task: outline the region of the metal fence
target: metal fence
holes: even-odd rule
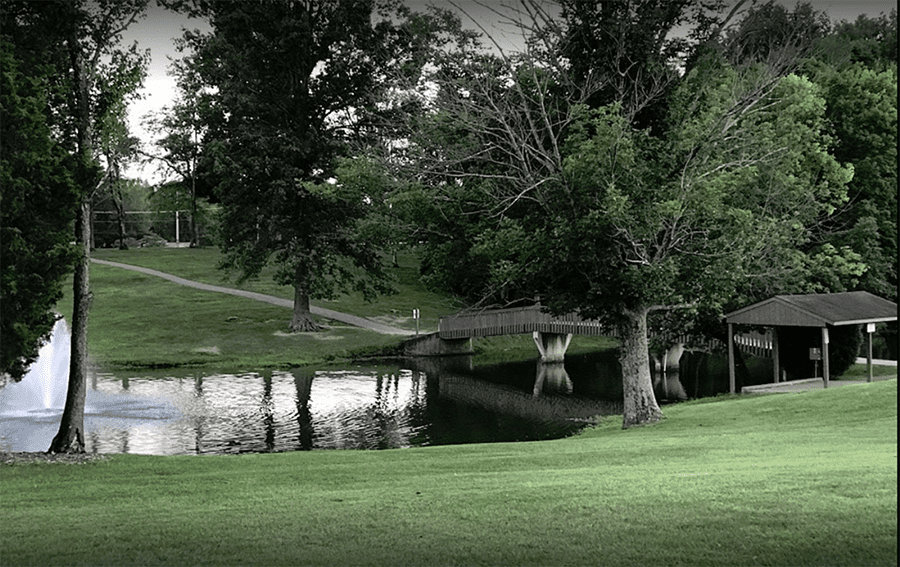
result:
[[[123,219],[125,239],[139,241],[153,235],[165,241],[178,244],[190,242],[190,216],[188,211],[126,211]],[[118,214],[114,211],[93,211],[93,230],[95,245],[99,247],[115,246],[118,242],[119,236]],[[205,236],[206,228],[202,222],[200,226],[201,238]]]

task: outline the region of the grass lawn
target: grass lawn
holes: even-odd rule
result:
[[[834,379],[839,380],[850,380],[855,381],[866,380],[868,376],[867,364],[854,364],[842,374]],[[892,376],[896,377],[898,371],[897,366],[880,366],[873,363],[873,378],[877,379],[880,377],[888,377]]]
[[[156,277],[102,265],[92,265],[91,272],[94,299],[89,320],[88,344],[91,357],[105,367],[213,366],[238,369],[295,366],[338,358],[396,343],[398,338],[348,326],[330,325],[325,332],[292,334],[285,333],[290,316],[288,309],[244,298],[192,289]],[[71,314],[71,298],[67,297],[59,306],[63,315]]]
[[[450,446],[370,452],[341,451],[233,456],[164,457],[117,455],[105,461],[79,465],[48,464],[0,466],[0,562],[4,565],[817,565],[897,565],[897,382],[893,380],[811,392],[698,401],[665,408],[667,419],[652,427],[623,430],[615,419],[570,439],[530,443]]]
[[[412,253],[398,254],[398,266],[392,269],[397,293],[377,298],[374,302],[366,302],[360,294],[346,294],[333,301],[312,301],[313,305],[368,318],[405,329],[415,330],[415,321],[412,317],[412,309],[420,308],[420,329],[424,332],[437,330],[439,317],[457,312],[461,308],[445,295],[426,290],[419,280],[417,260]],[[99,249],[92,252],[95,258],[141,266],[176,275],[183,278],[209,284],[243,289],[293,300],[292,287],[278,285],[272,279],[273,268],[269,267],[263,270],[259,278],[239,284],[235,282],[237,274],[228,274],[216,268],[222,257],[217,247],[195,248],[147,248],[122,251],[115,249]],[[290,318],[288,313],[285,326]]]
[[[238,370],[256,370],[267,367],[291,367],[365,356],[399,343],[401,339],[322,319],[325,332],[291,334],[285,333],[291,315],[288,309],[234,296],[188,288],[157,277],[94,263],[91,268],[91,282],[94,298],[90,315],[88,340],[91,357],[105,368],[128,367],[201,366]],[[415,306],[422,312],[421,332],[436,331],[439,317],[459,310],[449,297],[427,291],[419,282],[417,265],[412,255],[400,255],[400,267],[393,269],[400,292],[367,304],[357,295],[346,295],[333,302],[315,302],[322,307],[374,319],[400,328],[415,329],[415,322],[409,316]],[[223,281],[223,274],[215,268],[221,256],[215,248],[191,249],[150,248],[130,250],[96,250],[93,257],[146,267],[209,284],[231,286],[285,298],[293,297],[290,288],[275,285],[265,273],[260,280],[239,285]],[[537,350],[530,335],[525,335],[476,340],[477,364],[537,357]],[[592,337],[575,337],[568,352],[574,353],[610,348],[618,343],[612,340]],[[72,311],[70,285],[66,286],[67,295],[57,308],[68,318]]]

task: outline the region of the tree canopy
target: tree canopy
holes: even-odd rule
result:
[[[61,145],[54,140],[48,123],[46,89],[51,80],[49,68],[24,65],[23,57],[7,36],[0,38],[0,129],[0,183],[3,189],[0,198],[0,263],[2,267],[0,313],[0,372],[19,380],[37,356],[38,350],[51,331],[57,316],[53,309],[61,297],[63,280],[71,271],[76,249],[71,245],[76,189],[70,170],[71,162]]]
[[[91,299],[89,279],[91,201],[105,175],[100,153],[106,149],[108,158],[120,152],[116,148],[125,136],[121,128],[124,104],[143,79],[145,60],[137,48],[119,49],[120,34],[142,14],[149,0],[118,0],[31,2],[5,0],[2,5],[4,52],[8,52],[6,41],[13,47],[17,62],[10,62],[10,94],[8,111],[13,123],[23,128],[22,132],[10,136],[10,140],[23,139],[48,152],[41,160],[25,152],[10,159],[11,188],[26,192],[36,206],[73,207],[50,214],[37,210],[34,217],[47,219],[47,239],[34,238],[35,250],[22,252],[23,257],[52,241],[58,243],[46,259],[60,261],[59,268],[45,272],[49,279],[38,285],[31,281],[40,302],[59,295],[42,293],[39,287],[54,288],[57,279],[74,264],[72,339],[67,396],[59,431],[49,449],[54,452],[82,452],[84,448],[84,407],[87,371],[87,324]],[[30,92],[34,87],[12,77],[16,67],[39,79],[47,99],[35,98]],[[60,231],[70,228],[73,219],[75,247],[59,246]],[[33,321],[35,308],[22,311],[23,319],[9,322],[13,325],[25,325]],[[55,164],[59,149],[65,153],[66,182]],[[107,163],[106,171],[115,177],[119,155]],[[36,274],[10,272],[23,283]],[[10,210],[17,214],[17,199],[9,198]],[[4,178],[4,213],[6,209],[7,185]],[[52,143],[44,141],[48,128]],[[24,244],[13,235],[11,243]],[[59,204],[46,201],[59,196]],[[36,117],[42,113],[46,127]],[[33,330],[40,336],[41,328]]]
[[[827,220],[848,202],[847,187],[854,169],[831,154],[836,142],[827,119],[824,88],[797,72],[827,29],[827,18],[802,4],[792,12],[770,3],[726,13],[724,2],[699,7],[693,2],[563,2],[564,26],[540,15],[540,3],[524,0],[519,12],[538,15],[520,23],[527,38],[523,53],[489,53],[462,49],[436,62],[432,78],[439,89],[431,113],[412,117],[402,158],[395,152],[385,160],[404,180],[402,199],[431,204],[435,239],[428,241],[427,266],[441,280],[462,285],[484,304],[535,300],[557,313],[573,312],[614,325],[622,342],[626,426],[656,421],[661,414],[652,393],[647,355],[647,316],[654,312],[722,313],[725,306],[777,292],[820,290],[858,278],[866,268],[856,250],[827,241],[821,231]],[[674,25],[690,26],[683,39],[670,39]],[[471,273],[457,269],[459,264],[480,267]]]
[[[411,14],[398,3],[364,0],[313,0],[306,2],[198,2],[192,6],[208,17],[214,31],[205,35],[187,34],[186,39],[193,49],[193,65],[209,92],[215,114],[209,116],[203,144],[214,163],[217,194],[221,202],[220,232],[225,268],[236,269],[242,278],[255,277],[268,262],[276,265],[275,280],[295,289],[294,315],[290,327],[294,331],[315,330],[309,311],[309,298],[329,298],[345,290],[356,290],[368,295],[389,290],[376,235],[364,235],[359,229],[383,197],[339,178],[341,159],[352,157],[349,142],[371,134],[372,117],[389,88],[396,68],[407,74],[414,73],[415,38],[405,27]]]

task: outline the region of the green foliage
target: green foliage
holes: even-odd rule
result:
[[[70,271],[76,253],[71,243],[76,189],[70,172],[71,160],[53,138],[47,120],[46,85],[49,79],[46,68],[24,66],[13,44],[4,37],[0,41],[0,80],[0,138],[2,145],[0,156],[0,263],[2,267],[0,311],[0,372],[19,380],[36,357],[38,350],[52,329],[56,316],[53,310],[62,293],[63,281]]]
[[[207,35],[186,35],[186,43],[194,50],[190,70],[206,89],[207,111],[198,114],[204,128],[203,153],[213,162],[217,196],[221,202],[219,245],[225,254],[223,268],[237,271],[242,279],[257,277],[268,263],[274,264],[277,283],[294,285],[299,297],[332,298],[343,291],[356,290],[369,296],[389,290],[381,252],[386,243],[386,231],[376,229],[373,215],[384,217],[383,190],[371,175],[362,175],[358,165],[339,165],[339,158],[348,156],[350,140],[361,138],[383,89],[381,78],[392,54],[383,51],[394,37],[386,20],[373,25],[374,2],[351,0],[332,2],[323,0],[306,5],[288,2],[252,3],[214,2],[203,5],[214,31]]]
[[[722,64],[691,71],[674,93],[670,107],[671,127],[664,138],[635,131],[615,107],[592,110],[571,129],[564,151],[567,191],[559,193],[539,233],[547,239],[545,260],[535,277],[545,280],[550,297],[593,316],[605,316],[640,305],[691,305],[696,308],[716,310],[735,299],[735,289],[749,295],[800,286],[813,270],[841,266],[848,275],[859,275],[858,257],[829,249],[807,254],[808,229],[844,201],[851,170],[841,166],[826,152],[830,141],[824,133],[824,102],[814,84],[794,74],[775,80],[756,67],[744,71]],[[742,98],[752,93],[763,79],[773,85],[766,95],[748,103]]]
[[[896,64],[884,71],[876,71],[855,63],[841,68],[819,64],[812,66],[813,76],[822,87],[827,107],[826,114],[835,138],[834,156],[841,162],[851,164],[854,169],[854,178],[847,187],[851,201],[839,211],[827,226],[830,234],[827,239],[835,248],[852,250],[868,268],[850,285],[893,300],[897,299],[897,143],[897,79]]]
[[[881,71],[897,65],[898,57],[897,12],[896,7],[887,14],[872,15],[862,14],[853,22],[843,21],[837,24],[829,35],[821,39],[817,54],[817,58],[836,68],[842,68],[847,65],[857,63],[876,71]]]

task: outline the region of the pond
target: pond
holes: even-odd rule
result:
[[[469,443],[526,441],[566,437],[579,431],[599,417],[622,413],[621,372],[614,351],[567,357],[564,364],[546,365],[536,361],[473,367],[471,357],[423,358],[347,367],[299,368],[287,371],[236,372],[222,373],[184,369],[153,371],[107,371],[96,369],[90,374],[85,414],[86,443],[88,452],[170,455],[292,451],[318,449],[379,449]],[[37,363],[20,383],[9,383],[0,390],[0,451],[45,451],[56,433],[64,401],[68,353],[68,331],[61,321]],[[657,380],[657,398],[680,399],[700,392],[687,392],[676,374]]]

